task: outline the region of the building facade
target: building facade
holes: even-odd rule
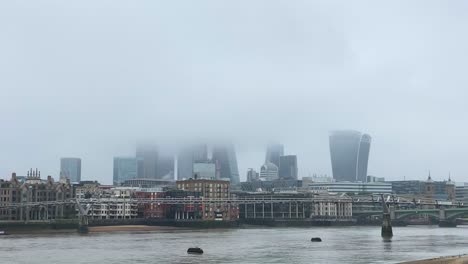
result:
[[[199,219],[206,220],[227,221],[238,220],[239,208],[237,204],[218,201],[220,202],[212,202],[202,203],[201,205],[191,204],[183,205],[185,206],[179,208],[179,211],[175,212],[175,219]],[[228,199],[230,196],[230,182],[221,180],[191,179],[188,180],[178,181],[177,180],[176,185],[179,190],[191,192],[200,193],[200,197],[211,199]]]
[[[217,166],[218,173],[217,179],[229,179],[232,184],[236,184],[240,183],[239,170],[238,172],[237,160],[234,145],[232,144],[228,144],[224,145],[218,145],[213,148],[213,161]]]
[[[260,169],[260,180],[265,181],[273,181],[279,179],[278,172],[279,171],[277,166],[274,164],[270,162],[266,162]]]
[[[278,175],[280,179],[298,179],[298,173],[297,156],[295,155],[289,155],[285,156],[280,156],[279,163],[279,168]]]
[[[280,157],[284,155],[284,146],[281,144],[269,144],[267,147],[265,162],[266,163],[270,162],[271,163],[275,164],[278,167],[280,167]]]
[[[344,131],[337,131],[331,132],[329,139],[331,160],[332,166],[333,178],[337,181],[362,182],[366,181],[368,161],[371,141],[371,137],[369,135],[356,131],[346,130]]]
[[[114,158],[113,169],[113,184],[117,186],[121,184],[125,181],[130,179],[134,179],[138,177],[138,171],[139,163],[137,158],[131,157],[116,157]]]
[[[193,177],[193,166],[194,162],[201,161],[208,161],[208,148],[206,144],[200,144],[198,145],[193,145],[189,147],[186,147],[180,150],[178,155],[177,162],[177,179],[179,180],[188,179]]]
[[[247,171],[247,178],[246,176],[247,182],[253,182],[258,181],[260,180],[260,176],[258,172],[251,168]]]
[[[453,183],[449,177],[449,181],[433,181],[429,174],[427,181],[410,180],[406,181],[390,181],[392,187],[393,193],[405,195],[404,194],[422,197],[429,199],[442,201],[443,200],[452,201],[456,200],[457,195],[456,190],[456,186],[454,182]]]
[[[140,178],[154,179],[158,179],[158,173],[157,169],[158,161],[158,153],[157,146],[149,144],[139,145],[136,150],[136,157],[138,160],[138,173],[137,177]]]
[[[309,183],[308,186],[303,186],[303,188],[307,189],[314,192],[324,192],[322,191],[333,193],[347,193],[358,194],[362,193],[377,194],[392,194],[392,184],[385,182],[364,183],[356,182],[341,182],[323,183],[315,182],[313,183]]]
[[[24,182],[20,182],[17,178],[15,172],[9,181],[0,180],[0,205],[4,206],[13,203],[34,203],[34,205],[11,208],[0,209],[0,220],[37,221],[46,221],[56,219],[68,219],[76,217],[74,205],[65,203],[47,204],[45,202],[65,201],[73,197],[73,188],[68,180],[57,182],[49,175],[46,180],[40,178],[40,172],[31,170],[27,173],[27,177]]]
[[[216,179],[216,167],[215,163],[208,161],[203,162],[201,161],[197,161],[193,163],[193,172],[194,178],[199,179]]]
[[[170,155],[159,155],[158,158],[158,162],[156,167],[157,171],[157,179],[166,180],[174,180],[174,164],[175,166],[174,156]]]
[[[81,180],[81,159],[79,158],[61,158],[60,161],[60,176],[68,179],[72,182],[80,182]]]

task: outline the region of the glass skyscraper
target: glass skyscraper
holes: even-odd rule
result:
[[[115,185],[119,185],[125,181],[126,180],[133,179],[137,178],[138,174],[138,159],[133,157],[114,157],[113,170],[113,184]]]
[[[157,178],[159,179],[163,179],[168,176],[172,176],[173,177],[169,180],[173,180],[174,170],[174,156],[172,155],[159,155],[158,159],[157,168]]]
[[[63,177],[67,178],[72,182],[80,182],[81,180],[81,159],[79,158],[61,158],[60,161],[60,176]]]
[[[149,144],[145,144],[137,147],[136,156],[139,160],[138,165],[138,178],[153,179],[158,179],[157,174],[158,155],[157,146]]]
[[[182,148],[179,152],[177,160],[177,179],[181,180],[184,179],[188,179],[193,177],[193,164],[198,161],[204,162],[208,160],[208,148],[206,144],[200,144],[198,145],[193,145],[188,147]]]
[[[279,167],[279,178],[282,179],[298,179],[298,175],[297,156],[295,155],[288,155],[286,156],[281,156],[279,162],[280,166]]]
[[[269,144],[267,147],[265,162],[266,163],[270,162],[274,164],[278,167],[280,167],[280,157],[284,155],[284,146],[281,144]]]
[[[236,184],[240,183],[240,179],[238,170],[237,161],[234,145],[232,144],[227,144],[225,145],[220,145],[214,146],[212,152],[213,160],[216,164],[219,175],[218,177],[222,179],[225,178],[230,180],[232,184]]]
[[[371,140],[370,136],[357,131],[347,130],[341,131],[334,131],[330,133],[329,139],[333,178],[337,181],[366,182],[368,161],[370,149]]]

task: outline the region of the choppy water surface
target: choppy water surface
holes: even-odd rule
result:
[[[189,230],[185,229],[142,232],[93,233],[82,235],[71,233],[55,234],[13,235],[0,237],[0,263],[174,263],[396,263],[400,261],[420,259],[444,255],[455,255],[468,253],[468,227],[446,228],[418,226],[416,227],[394,227],[395,236],[390,243],[381,240],[379,227],[345,227],[277,228],[218,229],[204,230]],[[200,246],[206,252],[202,255],[187,255],[186,250],[192,246]],[[320,243],[310,242],[310,237],[321,237],[324,241]]]

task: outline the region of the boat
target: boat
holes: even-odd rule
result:
[[[322,242],[322,239],[319,237],[314,237],[310,239],[312,240],[310,241],[315,242]]]
[[[0,235],[8,235],[8,232],[4,230],[0,230]]]
[[[202,249],[198,247],[192,247],[194,248],[189,248],[187,251],[188,254],[202,254],[204,253]]]

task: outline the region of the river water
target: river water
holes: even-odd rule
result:
[[[196,230],[186,229],[178,229],[132,232],[104,232],[81,235],[74,233],[8,235],[0,237],[0,263],[162,263],[392,263],[448,255],[468,254],[468,227],[446,228],[429,226],[394,227],[394,237],[391,242],[384,242],[380,236],[380,227],[321,227],[299,228],[257,228]],[[186,249],[193,246],[199,246],[206,252],[202,255],[187,255]],[[321,237],[324,242],[310,242],[310,237]]]

